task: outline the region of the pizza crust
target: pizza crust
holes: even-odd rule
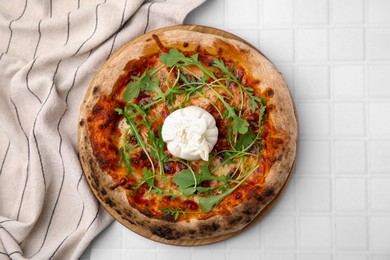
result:
[[[93,191],[99,200],[113,216],[123,224],[140,234],[162,242],[173,241],[187,241],[228,236],[241,230],[246,226],[268,206],[279,194],[286,183],[293,169],[297,150],[298,132],[297,121],[293,102],[286,84],[281,74],[267,58],[254,48],[239,40],[182,29],[172,28],[149,33],[129,43],[110,58],[99,70],[89,86],[80,110],[79,131],[79,145],[80,159],[87,179]],[[260,92],[271,89],[272,96],[271,103],[266,105],[272,107],[269,115],[278,133],[283,136],[284,143],[277,150],[274,162],[265,180],[264,189],[253,191],[249,199],[236,207],[230,216],[223,217],[218,215],[204,220],[192,219],[188,221],[172,222],[148,218],[129,205],[124,189],[109,189],[116,184],[110,176],[101,170],[93,154],[86,124],[89,113],[101,95],[110,95],[113,86],[122,73],[128,61],[160,51],[153,38],[154,33],[165,47],[189,51],[196,51],[199,46],[206,49],[211,54],[217,55],[221,53],[225,57],[239,62],[241,66],[255,78],[260,79],[257,87]]]

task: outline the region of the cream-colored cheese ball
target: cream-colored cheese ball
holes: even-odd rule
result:
[[[201,159],[205,161],[209,161],[209,154],[218,140],[218,129],[214,117],[204,109],[196,106],[189,106],[175,111],[168,116],[165,120],[162,127],[162,135],[163,141],[167,143],[167,148],[170,153],[175,156],[187,160],[197,160]]]

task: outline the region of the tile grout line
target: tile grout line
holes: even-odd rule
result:
[[[371,208],[370,201],[371,193],[371,189],[369,184],[371,180],[370,178],[369,143],[370,136],[369,121],[369,75],[368,77],[369,71],[369,66],[367,52],[367,46],[368,48],[367,41],[368,41],[367,34],[367,30],[369,22],[368,21],[369,7],[368,0],[365,0],[364,3],[363,16],[364,22],[363,26],[364,30],[364,49],[363,47],[364,53],[364,93],[365,113],[364,117],[365,121],[365,158],[366,162],[365,169],[366,175],[365,173],[366,196],[366,204],[367,228],[366,232],[367,252],[369,255],[369,259],[371,259],[371,244],[370,240],[371,226],[371,221],[370,214]]]
[[[298,82],[297,78],[298,70],[298,59],[299,55],[298,44],[298,0],[293,0],[294,7],[293,8],[293,26],[294,36],[294,52],[293,73],[294,77],[293,81],[294,83],[293,90],[291,91],[294,98],[294,102],[297,110],[298,110],[298,103],[296,98],[297,96],[297,88]],[[300,175],[299,178],[295,178],[295,188],[296,192],[294,194],[295,198],[295,210],[294,214],[295,218],[295,255],[296,259],[299,259],[299,255],[301,245],[300,244],[300,239],[301,235],[300,228],[301,228],[300,221],[300,215],[299,210],[300,206],[299,199],[299,189],[300,181],[299,183]],[[301,139],[301,135],[297,138]],[[294,169],[297,170],[297,167]],[[298,123],[299,126],[299,120]]]
[[[314,99],[304,98],[294,98],[294,100],[298,103],[304,103],[302,104],[309,103],[328,103],[334,101],[334,103],[355,103],[374,102],[380,102],[384,103],[386,102],[390,102],[389,98],[382,99],[376,98],[369,99],[371,98],[353,98],[349,99],[345,98],[336,98],[332,99],[330,98],[322,99],[318,98]],[[390,135],[386,134],[382,134],[377,136],[381,137],[390,137]],[[366,135],[362,135],[360,136],[364,136]]]
[[[121,245],[122,243],[121,248],[122,253],[121,257],[122,255],[122,260],[126,260],[125,255],[125,230],[123,225],[121,228]]]
[[[331,222],[332,226],[331,241],[331,248],[332,256],[335,257],[337,251],[336,240],[337,242],[336,209],[336,195],[335,188],[336,184],[335,177],[335,163],[336,159],[335,148],[335,116],[334,109],[335,111],[334,98],[334,55],[333,51],[334,33],[333,35],[334,29],[333,4],[333,1],[328,1],[328,19],[329,24],[328,39],[328,58],[330,62],[328,71],[329,83],[330,109],[330,154],[330,162],[331,190]]]
[[[366,61],[343,61],[337,60],[332,62],[330,61],[319,61],[321,60],[316,61],[304,60],[300,60],[298,65],[305,66],[310,66],[317,67],[335,65],[345,65],[343,66],[352,65],[359,65],[364,66],[366,63]],[[376,60],[374,61],[370,61],[370,64],[375,65],[390,65],[390,62],[386,60],[382,61],[380,60]],[[275,64],[282,66],[292,66],[296,64],[295,62],[285,61],[276,61]],[[374,97],[370,99],[379,99],[376,97]],[[389,98],[384,98],[387,99]]]
[[[367,28],[389,29],[390,25],[384,24],[374,24],[365,26],[364,24],[356,24],[353,23],[349,24],[334,24],[333,27],[336,28],[347,28],[349,29],[360,28],[363,26]],[[328,29],[330,25],[322,24],[311,25],[305,24],[300,24],[299,27],[304,30],[323,29]],[[291,29],[292,27],[288,25],[278,24],[274,24],[276,25],[264,25],[263,28],[265,30],[284,30]],[[246,28],[244,29],[254,30],[258,29],[257,25],[253,25],[249,24],[250,25],[235,25],[227,26],[231,29],[234,30],[241,29]]]

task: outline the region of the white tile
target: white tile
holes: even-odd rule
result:
[[[276,62],[290,62],[294,61],[294,51],[295,53],[294,44],[294,30],[263,30],[262,34],[261,49],[271,61]]]
[[[261,243],[260,238],[260,225],[251,225],[239,234],[235,236],[228,240],[227,241],[227,247],[230,249],[253,249],[260,248]]]
[[[295,212],[296,206],[296,176],[294,172],[293,175],[284,191],[279,198],[278,202],[274,205],[274,211],[277,212]]]
[[[342,103],[336,102],[338,103],[334,103],[334,131],[336,136],[363,136],[365,133],[365,110],[364,103]]]
[[[363,211],[367,209],[367,198],[366,200],[367,193],[366,180],[363,178],[353,178],[347,177],[349,178],[335,178],[335,207],[337,211]]]
[[[328,23],[328,19],[329,7],[328,0],[318,0],[314,1],[310,0],[298,0],[298,23],[301,24],[309,25],[326,24]]]
[[[384,250],[389,251],[390,249],[390,217],[383,217],[377,216],[379,217],[371,217],[370,232],[370,246],[372,250]]]
[[[263,219],[264,223],[263,222],[265,237],[264,245],[266,250],[292,250],[296,248],[296,223],[295,216],[279,216],[275,214],[272,214]]]
[[[350,24],[363,23],[364,21],[364,0],[333,0],[333,13],[332,11],[333,18],[333,22],[337,24]]]
[[[334,97],[339,98],[364,98],[364,67],[360,65],[334,65],[333,68],[333,91]]]
[[[93,242],[92,247],[92,249],[121,249],[122,247],[122,232],[124,227],[118,222],[114,221],[111,225],[106,228]]]
[[[153,241],[149,239],[143,237],[130,230],[123,230],[124,244],[124,248],[127,249],[155,249],[156,247],[156,242]]]
[[[390,11],[390,2],[387,0],[368,0],[368,19],[369,23],[376,24],[389,24],[390,22],[389,9]]]
[[[375,98],[390,98],[390,65],[370,65],[368,68],[368,84],[369,96]]]
[[[209,259],[216,260],[226,260],[226,254],[225,252],[221,252],[207,251],[209,252],[203,251],[193,251],[191,260],[205,260]]]
[[[225,0],[214,0],[212,1],[207,1],[201,5],[189,14],[185,21],[185,23],[210,26],[219,28],[224,26],[225,22]]]
[[[328,30],[324,29],[300,29],[297,33],[297,42],[298,60],[303,61],[324,61],[328,59],[328,51],[329,47],[328,38]]]
[[[329,178],[308,177],[300,178],[298,187],[299,199],[299,207],[301,211],[311,211],[315,212],[326,211],[331,211],[331,182]]]
[[[195,247],[197,248],[197,251],[203,251],[207,252],[213,250],[225,250],[227,247],[227,241],[229,241],[230,240],[225,240],[223,241],[222,241],[215,243],[199,246]]]
[[[275,64],[277,68],[282,74],[287,84],[291,94],[294,99],[295,97],[295,81],[294,83],[295,75],[295,66],[291,65],[285,65],[282,63],[280,64]]]
[[[298,116],[300,131],[300,136],[328,136],[330,133],[330,108],[329,103],[325,103],[319,102],[318,103],[310,102],[305,103],[301,102],[303,103],[298,103],[297,107],[299,118]]]
[[[387,173],[387,175],[390,171],[390,162],[389,158],[390,152],[390,140],[373,140],[369,141],[369,162],[370,170],[375,173]]]
[[[261,260],[261,256],[260,252],[252,251],[236,252],[232,251],[234,252],[230,252],[227,256],[227,260],[237,260],[241,259],[250,260]]]
[[[164,243],[156,243],[157,249],[157,251],[168,252],[174,251],[178,253],[183,253],[188,252],[188,247],[184,247],[173,245],[168,244]]]
[[[233,34],[241,38],[245,41],[253,45],[254,47],[263,51],[260,47],[259,49],[259,30],[255,29],[230,29],[226,31],[228,31]]]
[[[322,253],[318,254],[313,253],[309,254],[307,253],[305,254],[300,254],[299,256],[299,260],[332,260],[332,256],[331,255]]]
[[[354,140],[335,140],[335,169],[336,173],[359,174],[365,173],[366,169],[366,146],[364,141]]]
[[[360,216],[340,216],[336,218],[336,248],[342,250],[360,250],[362,251],[368,249],[368,221],[366,217]]]
[[[296,167],[296,171],[297,175],[306,174],[310,175],[323,174],[329,174],[331,169],[330,167],[331,163],[330,149],[330,145],[329,141],[313,140],[315,141],[307,140],[300,141],[300,145]]]
[[[361,28],[334,28],[333,31],[333,58],[338,61],[355,60],[362,60],[364,57],[364,30]]]
[[[92,248],[90,260],[99,260],[116,259],[122,259],[122,252],[121,250],[97,249]]]
[[[271,25],[288,25],[293,24],[294,20],[294,0],[263,0],[262,12],[263,20],[264,25],[268,26]]]
[[[331,249],[332,243],[332,224],[331,217],[325,216],[300,216],[299,233],[299,244],[301,250],[327,250]],[[317,258],[306,258],[309,259],[319,259]]]
[[[364,255],[360,254],[362,253],[357,254],[343,253],[339,253],[341,254],[336,254],[335,259],[336,260],[368,260],[368,256]]]
[[[390,178],[372,178],[370,181],[370,202],[371,208],[375,211],[385,211],[390,212]]]
[[[367,44],[366,48],[367,48],[366,52],[368,60],[389,60],[390,58],[390,28],[370,28],[366,30],[367,37]]]
[[[258,21],[258,5],[259,1],[255,0],[245,0],[237,1],[233,0],[229,0],[225,3],[227,3],[227,20],[229,26],[257,26],[259,22]]]
[[[372,254],[370,260],[389,260],[390,258],[390,254]]]
[[[155,260],[157,259],[157,251],[147,250],[149,251],[140,250],[136,250],[132,249],[134,250],[129,250],[125,251],[125,259],[130,259]],[[117,260],[116,258],[106,258],[108,259],[112,259]],[[95,260],[93,259],[92,259],[90,260]]]
[[[369,121],[369,128],[370,134],[384,136],[384,135],[389,136],[390,134],[390,115],[389,117],[390,109],[390,102],[375,102],[377,103],[371,102],[373,103],[369,103],[369,113],[368,117]]]
[[[329,68],[326,66],[299,66],[298,69],[297,76],[296,97],[302,99],[324,99],[329,98],[329,92],[330,94],[329,85]]]
[[[177,251],[173,246],[171,250],[160,250],[157,255],[157,260],[191,260],[191,254],[188,250],[188,249],[185,251]]]
[[[292,253],[266,253],[265,256],[264,260],[296,260],[296,255]]]

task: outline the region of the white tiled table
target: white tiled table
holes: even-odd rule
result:
[[[216,260],[252,259],[271,260],[390,260],[390,0],[210,0],[188,16],[187,23],[212,26],[237,34],[257,47],[271,59],[285,76],[296,102],[300,126],[300,149],[295,173],[283,197],[270,213],[249,230],[229,240],[212,245],[197,247],[175,247],[157,243],[134,234],[117,223],[113,224],[95,240],[82,258],[96,260],[104,259],[183,260],[211,259]]]

